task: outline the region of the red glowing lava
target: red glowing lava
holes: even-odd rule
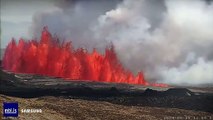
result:
[[[11,71],[18,73],[28,73],[45,75],[66,78],[70,80],[76,79],[79,80],[87,80],[94,81],[111,82],[122,83],[135,84],[146,85],[159,86],[163,86],[161,87],[167,86],[166,84],[150,83],[144,80],[143,72],[139,72],[136,77],[129,71],[125,69],[119,61],[114,50],[113,46],[105,49],[105,54],[103,55],[99,53],[94,49],[92,53],[89,53],[86,49],[81,48],[74,50],[72,46],[71,42],[59,42],[58,38],[53,38],[45,26],[42,32],[41,39],[39,42],[34,40],[28,41],[20,39],[18,43],[13,39],[8,45],[5,52],[3,60],[3,69]]]

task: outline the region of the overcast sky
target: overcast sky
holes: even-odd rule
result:
[[[20,37],[29,38],[31,37],[29,33],[29,27],[31,26],[32,20],[33,15],[42,11],[50,11],[54,9],[55,8],[54,5],[55,4],[54,0],[10,0],[1,0],[1,5],[0,10],[1,14],[1,48],[5,48],[8,43],[11,39],[13,36],[15,39],[19,39]]]

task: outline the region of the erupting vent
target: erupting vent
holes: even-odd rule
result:
[[[139,72],[136,77],[129,71],[125,69],[119,61],[114,50],[113,45],[105,49],[105,54],[103,55],[99,53],[94,49],[92,53],[90,53],[86,50],[82,48],[79,48],[75,50],[73,48],[71,42],[59,42],[58,37],[52,37],[45,26],[42,32],[41,38],[39,42],[34,40],[28,41],[21,39],[19,40],[18,45],[14,39],[9,43],[6,49],[3,59],[3,69],[8,70],[18,73],[25,73],[38,74],[59,77],[66,78],[70,80],[74,79],[81,80],[101,81],[106,82],[127,83],[132,84],[136,84],[158,86],[168,86],[164,84],[153,83],[149,83],[144,80],[143,72]]]

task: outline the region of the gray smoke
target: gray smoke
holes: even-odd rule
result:
[[[104,14],[108,11],[115,8],[117,4],[120,0],[109,1],[103,0],[94,0],[90,1],[86,0],[61,0],[63,1],[59,1],[55,4],[55,8],[51,11],[45,11],[41,13],[37,13],[33,18],[33,23],[30,29],[31,33],[32,31],[33,36],[38,37],[40,36],[40,32],[44,26],[47,26],[51,33],[54,33],[63,39],[71,40],[76,48],[81,47],[85,47],[89,49],[91,49],[95,47],[104,49],[102,48],[106,45],[103,45],[102,41],[98,41],[94,39],[93,38],[93,32],[89,29],[93,26],[97,24],[97,20],[99,16]]]
[[[135,72],[135,73],[141,70],[145,73],[145,76],[148,80],[178,85],[190,85],[213,84],[213,3],[209,1],[192,0],[194,1],[174,0],[163,1],[157,0],[144,0],[104,1],[82,1],[60,2],[54,11],[39,13],[34,16],[34,23],[31,28],[32,32],[37,37],[38,33],[44,25],[48,25],[50,31],[73,41],[74,46],[79,47],[85,47],[89,49],[95,47],[102,51],[108,43],[113,43],[121,61],[125,66],[127,68]]]

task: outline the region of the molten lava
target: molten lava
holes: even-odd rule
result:
[[[158,86],[168,86],[164,84],[153,83],[149,83],[144,80],[143,72],[139,72],[136,77],[129,71],[123,68],[122,64],[119,61],[114,50],[113,46],[109,47],[105,49],[105,54],[103,55],[99,53],[94,49],[92,53],[90,53],[86,50],[82,48],[75,50],[72,46],[71,42],[59,42],[58,38],[51,36],[46,27],[45,26],[42,32],[41,39],[39,42],[34,40],[28,41],[21,39],[19,40],[18,45],[14,39],[9,43],[6,49],[3,60],[3,69],[11,71],[18,73],[27,73],[45,75],[66,78],[70,80],[86,80],[95,81],[112,82],[121,83],[136,84]]]

